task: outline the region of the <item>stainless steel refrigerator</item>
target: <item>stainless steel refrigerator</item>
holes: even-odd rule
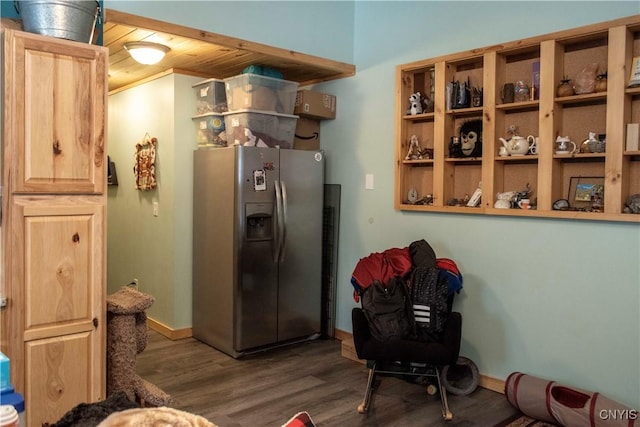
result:
[[[224,148],[202,149],[194,151],[193,291],[193,316],[192,329],[194,337],[234,357],[283,344],[317,337],[321,329],[321,280],[324,160],[322,152],[287,149],[232,146]]]

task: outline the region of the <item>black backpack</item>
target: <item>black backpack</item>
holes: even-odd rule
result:
[[[394,277],[385,285],[377,280],[365,291],[362,300],[362,308],[367,319],[372,336],[379,341],[386,341],[394,339],[415,339],[415,328],[410,297],[406,284],[400,277]]]
[[[448,293],[448,281],[445,275],[440,275],[440,270],[435,267],[431,268],[425,267],[418,267],[414,269],[411,281],[411,293],[416,332],[416,336],[419,341],[432,342],[440,341],[447,320],[451,310],[450,299]]]

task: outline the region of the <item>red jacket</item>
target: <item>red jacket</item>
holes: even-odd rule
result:
[[[412,262],[409,247],[403,248],[394,248],[388,249],[380,253],[373,253],[366,257],[359,260],[353,272],[351,281],[354,288],[354,300],[359,303],[359,295],[376,280],[386,285],[391,278],[395,276],[405,277],[412,270]]]

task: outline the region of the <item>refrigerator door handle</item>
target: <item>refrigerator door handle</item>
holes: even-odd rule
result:
[[[281,189],[280,185],[280,181],[276,180],[275,179],[274,183],[276,202],[276,245],[274,255],[274,263],[279,262],[281,249],[283,240],[284,225],[283,224],[284,220],[283,215],[283,201]]]
[[[282,202],[282,210],[283,214],[282,229],[282,237],[280,245],[280,254],[279,261],[284,263],[286,248],[287,214],[287,210],[288,202],[287,195],[286,186],[284,181],[281,182]]]

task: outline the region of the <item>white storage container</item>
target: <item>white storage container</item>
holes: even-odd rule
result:
[[[225,120],[222,114],[209,113],[196,116],[191,119],[196,127],[196,137],[198,148],[219,147],[225,147],[227,144],[227,140],[225,132]]]
[[[287,114],[293,114],[298,86],[297,82],[289,81],[281,79],[249,73],[245,73],[232,77],[224,79],[229,112],[245,109],[259,110]]]
[[[286,148],[292,148],[298,116],[288,114],[272,113],[257,110],[245,109],[246,110],[232,111],[224,113],[225,121],[226,134],[228,145],[262,146]]]
[[[223,113],[228,111],[226,97],[226,93],[224,81],[220,79],[216,79],[212,78],[195,84],[192,86],[195,90],[197,99],[196,104],[196,114],[217,113]]]

